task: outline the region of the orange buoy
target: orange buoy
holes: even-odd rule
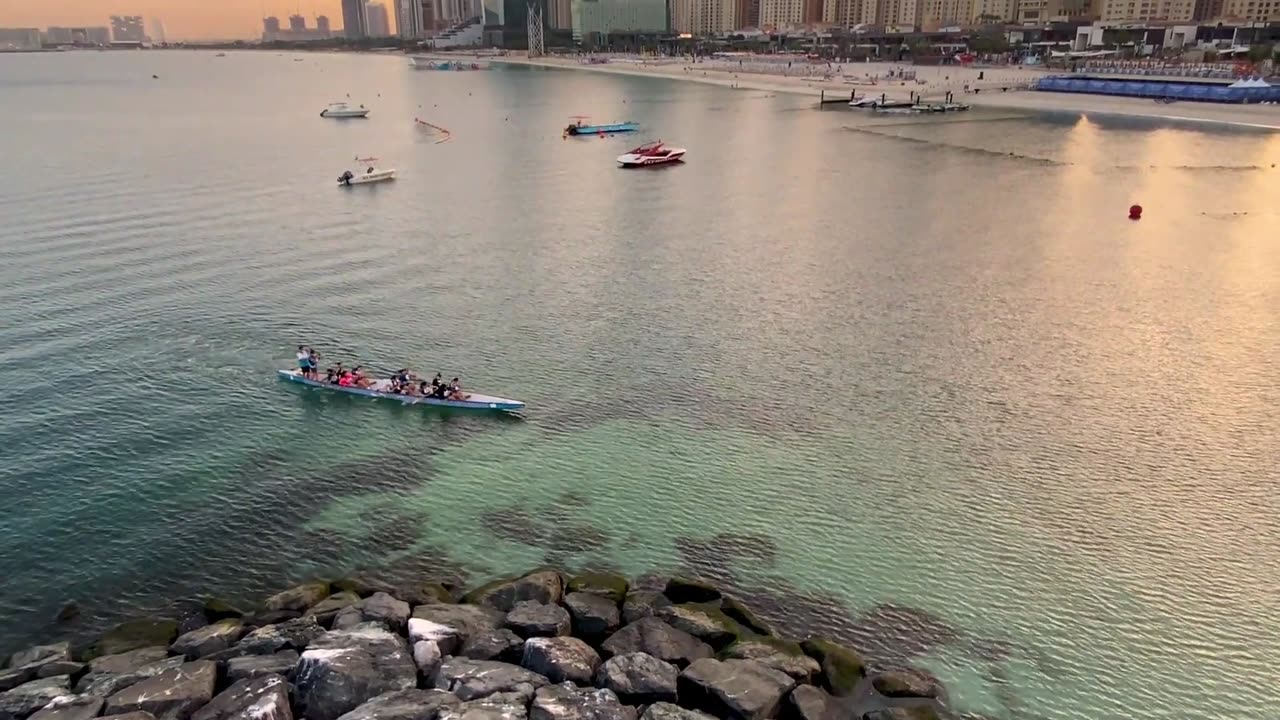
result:
[[[1142,206],[1134,204],[1130,207],[1129,212],[1129,219],[1134,220],[1140,219],[1142,215],[1143,210]]]

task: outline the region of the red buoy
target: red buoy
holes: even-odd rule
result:
[[[1129,212],[1129,219],[1134,220],[1140,219],[1142,215],[1143,210],[1142,206],[1134,204],[1130,207]]]

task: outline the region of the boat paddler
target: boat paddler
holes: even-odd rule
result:
[[[306,345],[299,345],[296,356],[301,375],[305,378],[312,378],[313,366],[312,355]]]

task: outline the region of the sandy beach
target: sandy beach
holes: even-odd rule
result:
[[[1158,104],[1146,99],[1029,91],[1025,89],[1034,80],[1047,74],[1046,70],[1017,67],[914,66],[906,63],[851,63],[840,66],[841,74],[834,77],[771,74],[745,65],[735,69],[729,62],[663,63],[617,60],[604,64],[586,64],[570,58],[533,58],[509,57],[488,59],[511,64],[650,77],[662,77],[736,88],[814,96],[883,95],[895,99],[908,99],[913,93],[921,94],[928,100],[940,101],[949,90],[957,101],[981,107],[1040,112],[1114,115],[1188,122],[1209,123],[1280,131],[1280,105],[1234,105],[1188,102]],[[440,59],[458,58],[457,54],[440,53]],[[900,78],[905,70],[909,79]]]

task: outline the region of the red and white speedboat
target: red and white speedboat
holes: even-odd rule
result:
[[[669,163],[680,162],[687,150],[682,148],[671,148],[664,146],[660,140],[642,145],[618,157],[617,161],[622,168],[644,167]]]

